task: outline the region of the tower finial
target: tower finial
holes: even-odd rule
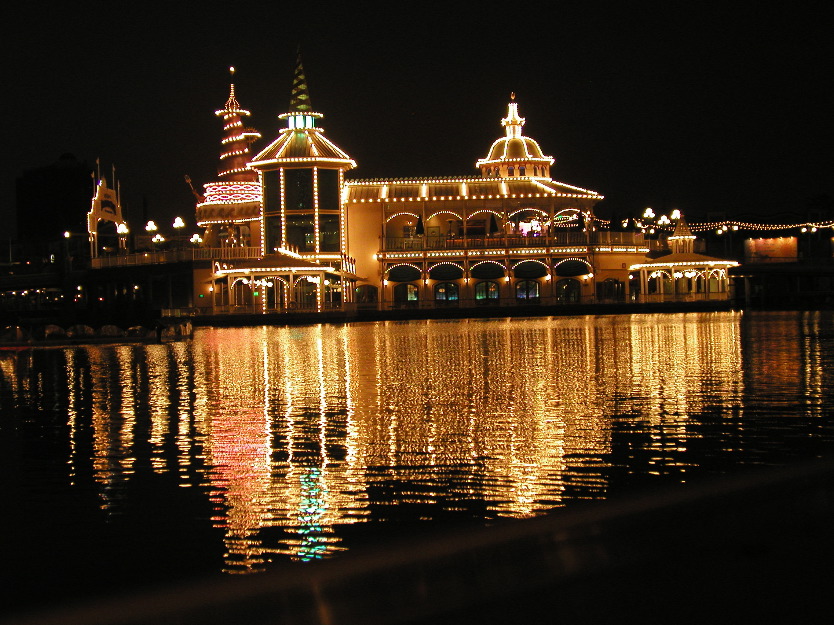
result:
[[[290,108],[290,112],[307,112],[312,111],[306,80],[302,63],[300,45],[297,50],[297,56],[291,96]]]
[[[515,96],[515,92],[511,92],[511,100],[515,100],[516,94]]]
[[[237,101],[235,95],[235,87],[234,82],[230,82],[230,94],[228,99],[226,105],[225,109],[229,111],[234,111],[239,110],[240,106]],[[233,81],[235,71],[235,67],[231,66],[229,69],[230,75],[230,81]]]

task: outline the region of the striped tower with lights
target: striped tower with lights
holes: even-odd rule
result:
[[[218,181],[204,184],[205,192],[202,196],[196,193],[198,200],[196,215],[198,224],[206,230],[202,242],[205,247],[246,247],[257,245],[260,237],[261,183],[257,172],[247,166],[251,156],[250,145],[261,136],[257,131],[244,126],[243,119],[251,114],[240,106],[235,96],[235,84],[231,83],[229,96],[224,108],[214,113],[223,119],[223,131],[222,146],[218,168]],[[233,78],[235,70],[233,66],[230,71]]]

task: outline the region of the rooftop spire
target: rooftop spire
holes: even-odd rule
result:
[[[301,58],[300,45],[297,50],[297,56],[291,96],[290,108],[289,112],[310,112],[313,110],[311,106],[307,85]]]
[[[253,129],[244,127],[241,117],[250,116],[250,111],[242,109],[235,96],[235,85],[231,82],[230,89],[230,94],[224,108],[214,113],[224,119],[224,136],[221,143],[222,148],[218,173],[222,180],[248,181],[257,180],[257,173],[249,169],[247,165],[250,155],[250,144],[261,136]],[[230,76],[234,76],[235,68],[230,66]]]
[[[236,99],[235,94],[235,86],[233,82],[231,82],[230,87],[230,94],[225,106],[225,111],[240,111],[240,106]],[[233,66],[229,68],[230,76],[230,80],[233,80],[235,71],[235,69]]]
[[[526,120],[518,115],[518,105],[515,101],[516,94],[512,91],[511,96],[511,101],[508,106],[508,112],[507,117],[501,120],[502,124],[505,128],[507,137],[520,137],[522,134],[522,128]]]

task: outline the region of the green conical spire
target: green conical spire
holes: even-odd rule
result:
[[[311,106],[307,85],[301,58],[300,45],[297,51],[297,57],[292,90],[290,106],[290,112],[310,112],[313,110]]]

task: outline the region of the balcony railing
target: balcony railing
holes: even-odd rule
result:
[[[568,232],[545,236],[498,235],[486,236],[434,236],[388,237],[384,238],[384,251],[407,251],[420,250],[429,251],[545,247],[549,248],[562,247],[593,247],[601,251],[611,251],[604,248],[625,247],[638,247],[653,249],[659,246],[657,241],[647,240],[640,233],[604,231],[591,233],[579,232]]]
[[[260,258],[261,254],[260,248],[254,247],[225,247],[223,248],[187,248],[168,250],[138,252],[122,255],[102,256],[92,259],[92,268],[97,269],[112,267],[118,267],[195,261],[200,260],[231,259],[255,259]]]

